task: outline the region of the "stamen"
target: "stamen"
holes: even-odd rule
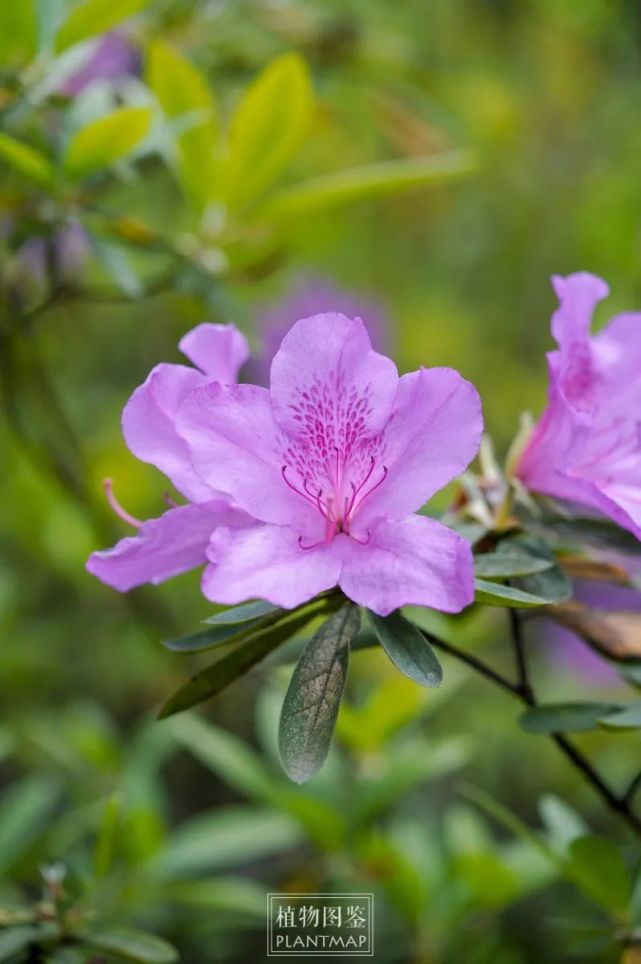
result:
[[[316,499],[304,491],[301,490],[291,483],[287,477],[286,472],[288,467],[286,464],[281,467],[281,473],[284,480],[290,489],[303,498],[316,508],[317,507],[317,503]]]
[[[358,505],[353,507],[354,509],[359,508],[368,497],[382,485],[386,478],[388,473],[388,469],[386,466],[382,466],[383,474],[379,481],[374,485],[362,496],[358,502]]]
[[[359,544],[362,545],[366,545],[370,542],[371,533],[368,528],[365,540],[361,540],[350,534],[350,538],[351,538]]]
[[[109,478],[104,478],[103,483],[104,490],[108,502],[113,511],[125,522],[137,529],[141,527],[142,521],[134,517],[123,508],[117,500],[113,491],[113,481]]]
[[[303,537],[299,536],[297,541],[300,548],[306,551],[313,549],[325,544],[325,540],[320,541],[314,544],[308,546],[304,545],[302,541]]]
[[[367,473],[357,487],[354,483],[350,483],[352,490],[352,495],[345,513],[345,518],[349,515],[354,507],[358,494],[367,483],[373,473],[375,466],[375,460],[373,456],[370,459],[370,467]]]
[[[180,505],[172,497],[169,492],[163,492],[163,499],[167,505],[171,508],[176,508]]]
[[[304,478],[303,485],[306,493],[314,499],[319,511],[324,518],[329,519],[330,509],[327,503],[322,498],[322,490],[320,487],[316,493],[308,489],[308,480]]]

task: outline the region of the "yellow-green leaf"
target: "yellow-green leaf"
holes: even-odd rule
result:
[[[226,200],[233,206],[243,205],[252,201],[270,186],[298,151],[308,130],[312,116],[313,96],[308,69],[303,59],[291,52],[271,62],[246,91],[232,119],[230,133],[229,156],[225,190]]]
[[[285,219],[304,215],[336,205],[402,193],[408,190],[438,185],[470,175],[476,170],[476,160],[469,150],[454,150],[429,156],[387,161],[350,169],[308,180],[280,192],[262,206],[260,214],[270,218]]]
[[[126,107],[117,110],[88,124],[74,135],[68,144],[64,160],[64,165],[68,173],[76,177],[82,177],[108,167],[126,156],[138,146],[147,134],[151,119],[151,109],[143,107]]]
[[[53,167],[47,158],[37,150],[26,144],[15,139],[0,131],[0,157],[21,173],[43,185],[48,185],[52,182],[54,175]]]
[[[87,1],[73,7],[57,33],[55,44],[56,51],[59,52],[74,44],[107,31],[126,19],[135,14],[148,5],[149,0],[85,0]]]
[[[177,175],[187,193],[198,203],[204,205],[212,195],[215,182],[215,154],[218,142],[218,124],[215,100],[206,78],[191,62],[161,41],[156,41],[150,46],[147,59],[147,83],[154,93],[166,117],[175,122],[175,144],[177,156]]]
[[[35,53],[37,44],[37,25],[34,0],[4,0],[0,5],[0,66],[17,62],[26,62],[32,58]]]

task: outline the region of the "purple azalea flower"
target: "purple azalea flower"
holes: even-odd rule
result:
[[[297,281],[285,296],[259,314],[257,321],[261,350],[257,357],[252,359],[248,366],[249,379],[259,384],[268,384],[271,362],[286,334],[297,320],[330,311],[340,313],[349,317],[366,319],[365,324],[374,348],[378,351],[387,352],[389,348],[391,324],[384,309],[377,300],[360,295],[337,285],[329,279],[314,275],[306,275]]]
[[[473,598],[472,554],[468,542],[436,520],[414,513],[439,489],[464,470],[478,450],[482,426],[480,399],[475,389],[452,369],[422,369],[399,378],[393,361],[373,351],[362,320],[331,313],[299,320],[285,337],[272,363],[270,386],[206,384],[183,396],[175,419],[181,445],[185,443],[200,483],[227,494],[255,522],[246,526],[221,526],[214,531],[207,549],[209,563],[203,575],[203,593],[215,603],[232,604],[257,597],[291,609],[337,584],[350,599],[383,615],[403,605],[416,604],[451,612],[461,611]],[[138,427],[151,446],[157,429],[143,418]]]
[[[176,431],[176,416],[181,403],[190,392],[217,379],[227,382],[234,381],[249,352],[245,338],[235,327],[204,323],[198,326],[182,338],[179,348],[197,368],[172,364],[160,364],[154,368],[145,382],[135,391],[125,407],[122,419],[123,433],[128,446],[137,457],[158,467],[188,501],[185,505],[174,504],[160,517],[142,523],[124,511],[115,500],[109,479],[105,484],[108,499],[117,513],[139,531],[133,536],[124,538],[111,549],[92,553],[86,568],[104,582],[122,592],[149,581],[155,584],[206,562],[206,549],[213,531],[220,525],[231,527],[244,524],[249,520],[230,498],[201,479],[193,469],[187,445]]]
[[[587,506],[609,517],[641,539],[641,313],[627,313],[616,316],[596,335],[590,335],[592,315],[596,304],[608,294],[608,286],[600,279],[585,272],[552,279],[560,304],[552,319],[552,333],[560,348],[547,355],[550,379],[548,407],[538,423],[519,461],[516,474],[527,487],[534,491]]]
[[[136,49],[122,33],[113,32],[105,35],[94,45],[88,58],[80,69],[62,83],[58,91],[62,96],[73,97],[78,95],[92,83],[99,80],[109,81],[136,75],[140,68],[140,57]]]
[[[198,368],[159,364],[128,402],[123,415],[123,432],[131,452],[161,469],[189,502],[142,524],[122,510],[107,487],[112,506],[139,531],[109,550],[92,554],[87,569],[122,592],[147,581],[156,583],[207,561],[202,592],[215,602],[230,604],[257,597],[291,608],[338,584],[352,600],[383,614],[410,603],[455,613],[473,599],[473,565],[469,543],[439,522],[414,513],[439,489],[466,468],[478,449],[482,427],[480,400],[474,388],[452,369],[422,369],[399,378],[393,361],[373,351],[362,321],[328,313],[299,321],[286,336],[272,363],[270,389],[232,383],[247,355],[246,341],[233,326],[201,325],[182,339],[180,348]]]

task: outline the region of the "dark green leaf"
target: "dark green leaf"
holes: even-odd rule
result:
[[[101,931],[85,931],[80,936],[82,940],[91,946],[101,951],[116,955],[129,961],[140,962],[144,964],[171,964],[178,959],[178,954],[174,947],[159,937],[135,930],[123,929],[114,929]]]
[[[565,703],[541,705],[526,710],[521,716],[519,721],[522,728],[529,732],[543,734],[565,732],[580,732],[596,729],[601,718],[619,708],[617,704],[598,702],[573,702]]]
[[[556,546],[592,546],[596,548],[610,549],[637,556],[641,554],[641,541],[630,532],[605,519],[589,518],[569,518],[545,518],[542,522],[535,519],[528,522],[528,528],[539,532]]]
[[[621,914],[627,907],[631,891],[631,883],[622,856],[614,845],[605,838],[591,835],[586,835],[576,839],[570,844],[567,874],[586,894],[602,907]]]
[[[194,676],[173,695],[162,707],[159,713],[159,718],[164,718],[191,707],[216,695],[259,662],[279,645],[304,627],[322,611],[317,607],[309,607],[295,612],[275,625],[248,636],[242,636],[221,647],[214,663]]]
[[[193,653],[230,643],[235,640],[245,639],[287,618],[287,611],[272,608],[272,612],[266,611],[264,615],[241,622],[227,622],[223,620],[209,628],[187,636],[171,640],[162,641],[163,646],[174,652]],[[207,622],[213,622],[214,617]]]
[[[599,725],[604,728],[615,730],[631,730],[641,728],[641,701],[637,701],[621,707],[599,719]]]
[[[522,552],[507,551],[486,553],[475,556],[474,561],[475,574],[482,578],[510,578],[535,574],[551,568],[554,564],[552,560],[537,558]]]
[[[475,601],[489,605],[501,607],[520,608],[531,608],[548,605],[549,601],[514,587],[478,578],[475,578]]]
[[[279,730],[279,750],[285,770],[295,782],[301,783],[313,776],[321,767],[329,749],[347,673],[349,658],[349,642],[358,634],[360,627],[360,612],[353,603],[347,602],[323,624],[305,648],[294,671],[282,708]]]
[[[284,614],[284,610],[278,608],[267,602],[259,600],[228,609],[218,613],[203,621],[212,625],[235,625],[254,620],[267,614],[279,612]]]
[[[36,941],[39,933],[38,928],[30,926],[19,926],[0,931],[0,961],[5,961],[10,959]]]
[[[418,684],[429,687],[439,686],[443,677],[442,668],[434,651],[425,637],[418,628],[407,620],[397,610],[386,617],[381,617],[368,610],[368,618],[380,643],[395,666],[405,675]]]
[[[49,816],[58,796],[57,787],[46,777],[28,777],[5,790],[0,798],[0,876],[14,864],[31,845],[35,838],[46,829]]]

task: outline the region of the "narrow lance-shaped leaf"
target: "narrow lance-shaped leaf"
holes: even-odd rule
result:
[[[293,614],[275,625],[247,636],[244,634],[239,638],[221,646],[214,663],[194,676],[171,697],[162,707],[159,713],[159,718],[165,718],[189,708],[213,697],[259,662],[278,646],[303,628],[324,610],[317,608],[308,607]]]
[[[41,153],[29,145],[15,139],[3,132],[0,132],[0,158],[30,179],[44,186],[50,185],[54,177],[54,170],[48,159]]]
[[[273,607],[265,610],[263,615],[243,620],[239,617],[239,622],[227,622],[223,620],[219,623],[214,621],[216,617],[211,618],[212,625],[208,628],[184,637],[163,641],[163,645],[168,649],[175,652],[193,653],[221,646],[257,633],[285,619],[289,614],[285,611]],[[258,604],[248,604],[256,607],[256,612],[260,611]]]
[[[221,611],[206,619],[205,622],[212,625],[235,625],[254,620],[267,614],[279,612],[283,614],[283,610],[265,601],[259,600]]]
[[[94,948],[109,954],[114,954],[128,960],[145,964],[171,964],[178,960],[178,955],[174,947],[162,938],[139,931],[121,928],[112,930],[88,931],[84,932],[79,935],[82,940]]]
[[[397,194],[407,190],[436,185],[473,174],[476,166],[474,156],[468,150],[458,150],[426,157],[387,161],[347,170],[305,181],[280,192],[260,207],[260,215],[266,218],[279,220],[293,218],[340,204]]]
[[[474,557],[474,573],[479,577],[490,579],[499,578],[511,578],[536,574],[550,568],[554,565],[553,561],[534,557],[524,553],[504,551],[500,552],[484,553]]]
[[[147,60],[147,80],[172,128],[173,133],[177,176],[188,195],[192,196],[197,203],[204,204],[212,195],[216,186],[215,157],[218,140],[218,121],[215,101],[207,79],[195,65],[164,43],[157,41],[150,45]]]
[[[475,601],[494,606],[514,608],[531,608],[549,605],[554,601],[523,590],[514,586],[506,585],[475,577]]]
[[[641,701],[635,701],[606,714],[598,720],[599,726],[609,730],[631,730],[641,728]]]
[[[286,772],[297,784],[306,781],[320,769],[328,753],[346,679],[349,659],[349,643],[360,631],[360,612],[353,603],[347,602],[323,624],[305,648],[295,669],[282,708],[279,731],[279,746],[281,758]]]
[[[55,42],[56,51],[60,52],[73,44],[105,32],[139,11],[149,4],[150,0],[85,0],[85,2],[73,5],[68,16],[58,31]]]
[[[381,644],[390,659],[401,672],[420,685],[431,687],[439,686],[443,677],[441,665],[429,642],[418,628],[407,620],[397,610],[385,618],[368,611],[368,618]]]
[[[520,725],[529,732],[544,734],[562,732],[580,732],[596,729],[601,718],[620,708],[617,704],[598,702],[570,702],[572,703],[544,704],[526,710],[519,719]]]
[[[303,59],[296,54],[288,53],[271,62],[246,91],[232,119],[229,140],[229,158],[225,188],[225,200],[233,206],[250,203],[271,184],[286,166],[302,144],[311,120],[313,96],[308,69]]]
[[[144,139],[149,129],[151,118],[151,109],[144,107],[123,107],[91,122],[76,132],[67,146],[64,158],[64,166],[69,175],[80,178],[107,168],[132,152]]]

